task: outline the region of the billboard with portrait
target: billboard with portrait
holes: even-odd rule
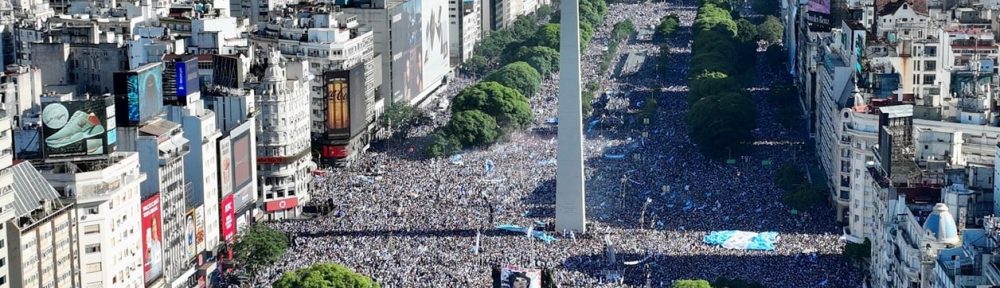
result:
[[[233,167],[230,137],[226,137],[218,140],[219,181],[220,189],[219,193],[223,196],[230,195],[233,193],[232,180],[233,182]]]
[[[236,225],[234,201],[233,195],[229,195],[224,197],[220,204],[220,219],[221,241],[230,242],[234,240],[236,229]]]
[[[541,270],[533,268],[525,268],[508,264],[506,264],[501,267],[500,280],[500,287],[509,288],[521,287],[528,288],[542,288],[542,283]]]
[[[185,214],[183,225],[183,238],[182,238],[184,250],[184,254],[187,259],[193,259],[196,255],[198,251],[196,241],[196,233],[198,224],[195,220],[196,209],[189,209]]]
[[[208,250],[206,246],[205,241],[206,236],[205,229],[204,207],[200,207],[194,210],[195,232],[195,244],[196,254],[199,251]]]
[[[142,240],[143,254],[143,266],[145,283],[148,284],[162,276],[163,266],[163,250],[160,201],[159,192],[141,202],[141,223],[143,242]]]
[[[114,77],[118,122],[118,126],[134,126],[160,114],[163,106],[162,76],[164,71],[162,62],[157,62],[144,65],[136,69],[124,72],[117,72]]]
[[[112,98],[101,98],[97,99],[60,102],[51,102],[44,104],[40,117],[42,124],[42,150],[44,157],[60,157],[102,155],[112,152],[117,136],[113,119],[115,115],[115,105]]]
[[[349,83],[349,74],[345,71],[332,71],[324,74],[324,85],[326,108],[326,117],[325,126],[328,137],[349,136],[351,123],[350,118],[351,86]]]
[[[396,6],[393,15],[399,15],[399,17],[394,17],[391,29],[392,52],[390,61],[391,65],[391,81],[387,81],[392,87],[392,100],[397,101],[410,101],[417,97],[424,88],[423,61],[423,39],[424,33],[421,32],[421,4],[422,0],[411,0]]]

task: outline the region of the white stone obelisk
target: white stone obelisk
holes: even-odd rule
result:
[[[560,71],[558,115],[558,132],[556,206],[556,231],[570,230],[579,233],[585,232],[585,218],[586,220],[583,158],[582,149],[582,124],[583,120],[581,98],[581,65],[579,27],[579,0],[561,0],[560,46]]]

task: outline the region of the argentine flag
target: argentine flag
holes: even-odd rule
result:
[[[727,230],[723,231],[712,231],[702,239],[706,244],[723,247],[729,249],[758,250],[772,251],[775,250],[775,244],[779,241],[778,232],[753,232],[733,230]]]

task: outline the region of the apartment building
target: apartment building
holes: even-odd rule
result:
[[[9,168],[14,178],[13,187],[15,199],[13,207],[17,216],[7,222],[6,237],[9,248],[10,284],[15,287],[101,287],[92,285],[80,285],[80,260],[78,250],[76,210],[71,199],[61,199],[59,194],[46,181],[30,162],[21,162]],[[100,263],[87,266],[88,270],[101,270]],[[89,248],[100,250],[100,245]]]
[[[146,175],[139,170],[139,153],[131,152],[115,152],[101,157],[78,161],[64,160],[46,161],[38,165],[38,169],[43,178],[53,186],[60,196],[73,200],[75,207],[75,240],[77,244],[73,257],[79,261],[79,287],[145,287],[144,274],[144,264],[149,255],[144,253],[142,225],[140,214],[140,183],[146,179]]]
[[[295,60],[286,72],[289,78],[303,78],[308,84],[310,99],[310,129],[315,150],[322,151],[318,154],[320,163],[328,165],[345,165],[363,153],[368,147],[377,129],[376,120],[381,113],[385,102],[375,91],[379,85],[373,33],[370,27],[359,23],[357,16],[348,13],[324,10],[324,7],[296,6],[288,8],[283,17],[267,23],[264,29],[251,36],[251,43],[265,50],[274,49],[286,57],[305,61],[306,66],[299,66]]]
[[[481,16],[482,18],[481,6],[482,0],[449,0],[449,29],[451,66],[456,67],[472,57],[476,44],[482,39]]]
[[[301,104],[308,102],[309,97],[307,80],[299,78],[288,78],[285,67],[290,66],[278,51],[272,51],[264,74],[257,85],[255,95],[257,101],[256,106],[260,112],[257,122],[257,168],[264,207],[269,219],[274,220],[296,217],[301,214],[302,207],[310,198],[309,190],[312,179],[312,171],[317,167],[312,161],[309,135],[301,131],[309,131],[309,107]],[[232,149],[243,149],[236,145]]]

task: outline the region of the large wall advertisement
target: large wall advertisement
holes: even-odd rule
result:
[[[177,90],[176,92],[178,97],[187,97],[187,96],[200,91],[200,82],[198,76],[198,62],[196,57],[192,57],[189,59],[175,64],[175,74],[177,86]]]
[[[118,122],[119,126],[134,126],[159,114],[163,106],[163,97],[162,84],[163,66],[161,62],[144,65],[132,71],[114,73],[115,88]]]
[[[232,242],[235,235],[236,229],[235,211],[233,195],[229,195],[224,197],[220,204],[220,219],[221,239],[226,242]]]
[[[809,0],[807,4],[807,11],[806,17],[811,31],[830,31],[832,27],[831,18],[831,0]]]
[[[194,220],[196,224],[195,233],[195,242],[196,252],[198,251],[209,250],[209,247],[206,247],[205,241],[206,237],[205,226],[205,215],[204,206],[194,210]]]
[[[232,154],[231,158],[233,163],[233,167],[232,171],[233,177],[232,184],[235,192],[252,183],[253,177],[252,178],[254,168],[251,162],[255,155],[251,155],[251,140],[248,133],[240,136],[236,136],[232,142]]]
[[[196,236],[198,224],[195,219],[196,219],[197,209],[191,209],[185,213],[185,217],[183,231],[183,239],[184,251],[186,259],[192,259],[196,256],[198,250]]]
[[[233,176],[232,172],[233,167],[230,138],[226,137],[218,141],[218,153],[219,157],[218,159],[219,171],[220,195],[225,196],[233,194],[233,188],[232,184]]]
[[[115,106],[112,98],[101,98],[100,99],[60,102],[51,102],[44,105],[41,115],[43,144],[42,149],[44,157],[55,157],[101,155],[112,152],[117,139],[115,122],[110,120],[115,118]]]
[[[143,266],[145,283],[148,284],[162,276],[163,266],[163,255],[162,234],[160,202],[159,194],[157,193],[142,202],[141,211],[142,215],[141,220],[143,243]]]
[[[349,75],[344,71],[324,73],[324,86],[326,106],[326,131],[327,137],[339,137],[350,136],[350,106],[351,86],[349,83]]]
[[[426,88],[440,80],[448,73],[450,51],[449,46],[447,1],[425,0],[412,0],[398,6],[395,12],[402,16],[392,23],[391,41],[393,46],[393,54],[391,59],[392,79],[392,96],[394,100],[400,99],[406,101],[411,101],[419,96]]]

